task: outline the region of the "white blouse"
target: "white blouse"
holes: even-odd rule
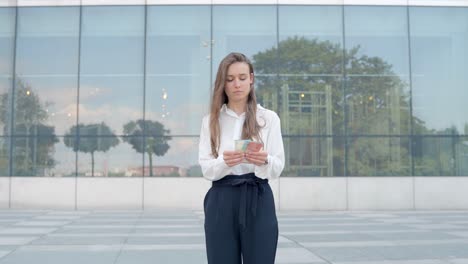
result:
[[[204,177],[212,182],[220,179],[227,175],[239,175],[254,172],[257,177],[264,179],[275,179],[279,177],[284,167],[285,160],[284,155],[284,150],[281,132],[280,120],[278,116],[275,112],[264,108],[259,105],[257,107],[257,121],[261,127],[260,135],[264,144],[264,149],[268,154],[268,164],[259,166],[249,163],[243,163],[230,167],[224,162],[223,153],[226,150],[234,150],[234,141],[240,139],[242,134],[242,129],[245,119],[245,113],[238,115],[224,104],[220,111],[220,131],[221,135],[220,140],[219,154],[218,158],[214,158],[211,152],[209,121],[209,114],[203,118],[200,135],[199,148],[199,162]]]

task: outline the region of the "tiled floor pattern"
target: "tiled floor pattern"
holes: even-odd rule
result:
[[[0,264],[31,264],[36,263],[59,264],[115,264],[144,264],[148,263],[173,264],[183,263],[206,264],[203,224],[203,213],[198,211],[100,211],[0,210]],[[340,264],[468,264],[468,211],[406,211],[376,212],[329,212],[307,211],[283,211],[278,213],[280,235],[276,263],[287,264],[323,264],[327,263]]]

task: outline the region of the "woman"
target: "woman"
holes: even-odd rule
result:
[[[257,105],[254,87],[254,72],[252,64],[245,55],[238,53],[230,53],[221,62],[218,69],[211,105],[211,113],[203,118],[199,146],[199,161],[204,177],[213,182],[204,200],[206,245],[209,264],[274,264],[278,238],[278,226],[272,192],[267,180],[279,178],[284,166],[284,151],[281,133],[280,119],[276,113]],[[263,148],[258,152],[235,150],[234,141],[240,139],[251,140],[263,144]]]

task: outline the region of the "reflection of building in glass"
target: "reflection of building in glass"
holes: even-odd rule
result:
[[[288,158],[286,161],[286,167],[300,175],[330,176],[333,175],[333,138],[313,137],[316,136],[332,135],[332,116],[331,93],[331,87],[328,85],[322,87],[318,86],[313,90],[303,91],[299,91],[287,85],[282,86],[281,92],[282,96],[282,109],[280,118],[283,120],[282,127],[291,137],[285,139],[285,153]]]
[[[127,168],[151,167],[153,157],[160,164],[186,168],[188,176],[201,176],[194,149],[187,156],[188,148],[196,149],[201,119],[207,112],[217,64],[230,51],[240,51],[251,57],[255,67],[258,97],[264,106],[278,113],[281,119],[287,158],[284,176],[467,175],[464,161],[465,149],[459,142],[468,132],[464,110],[466,99],[466,63],[467,32],[463,23],[468,17],[467,7],[434,6],[430,8],[407,6],[363,6],[326,4],[278,5],[276,1],[254,6],[232,2],[236,5],[188,5],[180,2],[169,5],[125,5],[113,0],[81,6],[62,0],[59,8],[53,1],[34,1],[38,6],[22,6],[23,1],[13,1],[0,7],[0,138],[3,150],[0,156],[0,173],[5,176],[83,176],[87,175],[124,176]],[[94,152],[109,155],[110,165],[94,167]],[[135,175],[150,174],[156,169],[135,169]],[[456,134],[449,127],[455,123]]]
[[[276,109],[282,109],[278,112],[282,121],[282,129],[284,134],[290,135],[284,138],[285,153],[286,157],[285,171],[291,175],[300,175],[329,176],[333,176],[333,155],[332,122],[331,85],[317,85],[308,90],[300,89],[284,84],[281,88],[280,96],[282,100],[278,100],[276,92],[264,94],[263,103],[267,108]],[[281,103],[281,108],[276,105],[278,101]]]
[[[79,194],[69,199],[76,205],[84,190],[80,182],[102,182],[109,190],[97,189],[89,193],[102,193],[111,200],[126,193],[140,197],[134,190],[141,190],[139,177],[174,176],[161,182],[177,182],[177,187],[192,181],[205,183],[197,158],[200,123],[208,108],[218,63],[228,52],[239,51],[251,58],[255,69],[255,88],[259,103],[280,115],[286,155],[286,167],[281,177],[295,176],[303,179],[284,179],[277,184],[281,194],[281,207],[289,199],[295,203],[311,201],[301,194],[316,196],[314,187],[324,190],[313,176],[339,176],[322,182],[347,182],[336,194],[363,194],[363,203],[392,199],[391,207],[416,208],[429,200],[416,197],[436,180],[446,181],[444,195],[437,195],[436,204],[446,195],[459,201],[465,186],[449,176],[468,176],[468,117],[466,113],[468,78],[468,32],[464,21],[468,21],[467,1],[456,1],[428,0],[430,7],[407,4],[391,6],[352,0],[341,6],[334,1],[297,1],[300,5],[280,4],[275,0],[261,0],[262,4],[223,0],[223,4],[209,4],[215,1],[163,1],[111,0],[61,1],[0,1],[0,188],[5,185],[11,193],[0,191],[0,207],[20,196],[18,190],[31,200],[21,204],[33,204],[42,197],[64,187],[62,183],[69,182],[68,194]],[[383,176],[389,176],[391,188],[382,187],[383,194],[359,184],[349,189],[348,184],[363,179],[351,176],[371,176],[366,181],[378,184]],[[114,187],[116,182],[138,182],[135,189],[125,183],[126,192]],[[37,182],[61,183],[52,190],[38,186]],[[442,176],[438,177],[421,177],[411,181],[400,176]],[[413,193],[409,195],[405,182],[411,182]],[[352,202],[338,208],[352,210]],[[15,184],[20,181],[31,182],[30,186]],[[144,181],[144,187],[150,186],[153,180]],[[166,192],[174,190],[158,185]],[[161,197],[170,197],[161,191]]]

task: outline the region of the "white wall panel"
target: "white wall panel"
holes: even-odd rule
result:
[[[8,208],[9,206],[9,202],[10,186],[9,188],[10,181],[9,177],[0,177],[0,208]]]
[[[413,209],[413,177],[349,177],[348,182],[348,200],[349,210],[409,210]]]
[[[80,209],[142,209],[143,189],[142,183],[143,179],[139,177],[137,178],[91,178],[79,177],[77,183],[77,208]]]
[[[346,210],[346,177],[329,177],[318,178],[314,177],[308,178],[301,177],[295,178],[296,177],[286,178],[287,177],[280,179],[280,206],[281,210]]]
[[[468,209],[468,177],[450,177],[447,176],[443,177],[415,177],[415,197],[416,209],[442,210],[453,209],[459,210],[461,209],[465,210]]]
[[[144,187],[145,190],[144,195],[144,201],[145,209],[158,208],[178,208],[199,210],[203,210],[203,201],[206,193],[211,186],[211,182],[202,178],[175,178],[153,177],[151,178],[145,178]]]
[[[62,178],[40,177],[11,177],[11,208],[16,209],[32,208],[36,209],[64,209],[71,210],[75,209],[75,178]]]

